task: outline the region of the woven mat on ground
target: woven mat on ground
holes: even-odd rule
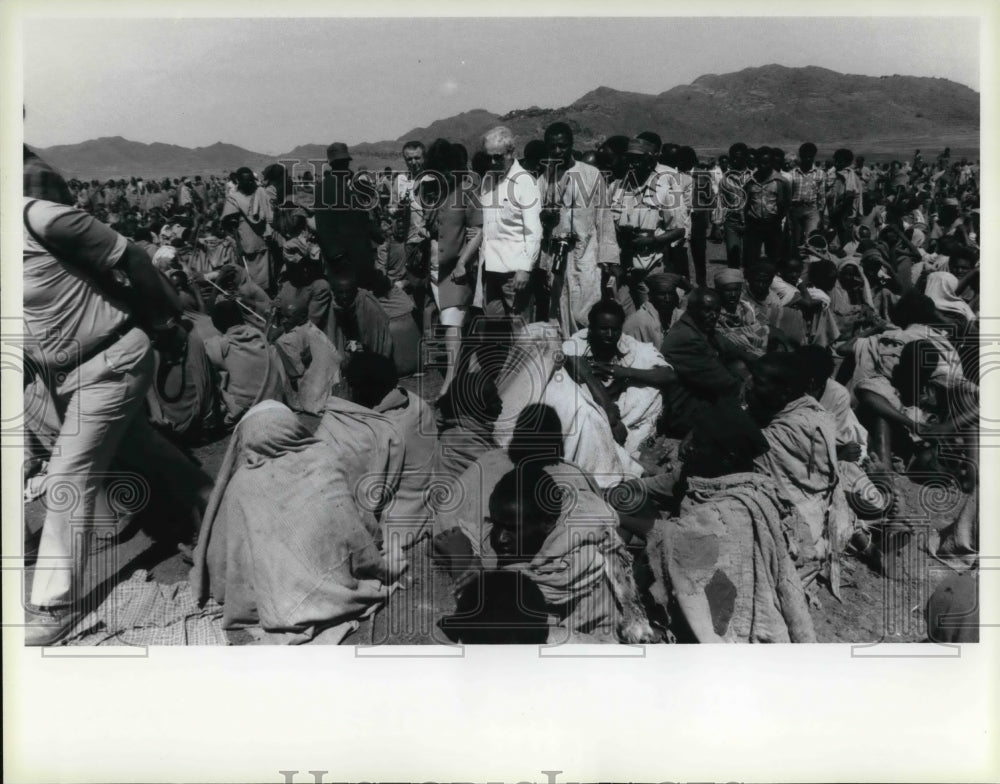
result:
[[[88,614],[77,626],[67,640],[67,644],[91,646],[104,645],[156,646],[177,645],[227,645],[227,639],[222,627],[222,607],[213,601],[209,601],[204,608],[199,609],[191,593],[189,582],[185,581],[172,585],[163,585],[153,581],[150,574],[144,570],[138,570],[130,579],[117,585],[97,610]]]

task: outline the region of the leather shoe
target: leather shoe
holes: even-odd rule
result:
[[[34,647],[52,645],[66,637],[76,624],[81,620],[83,613],[70,605],[66,605],[46,607],[38,607],[25,605],[25,645]]]

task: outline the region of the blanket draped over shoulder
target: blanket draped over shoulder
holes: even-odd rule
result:
[[[376,435],[391,438],[391,427],[367,428],[362,416],[351,426],[345,425],[353,404],[333,405],[330,418],[325,416],[317,436],[311,436],[292,411],[280,403],[271,400],[254,407],[240,423],[227,451],[200,530],[190,582],[197,601],[204,603],[210,596],[224,606],[224,629],[259,624],[275,642],[306,643],[321,631],[333,629],[333,639],[340,640],[356,626],[356,620],[385,603],[391,588],[383,582],[385,563],[378,546],[381,535],[372,497],[359,500],[356,489],[359,473],[384,474],[388,448],[371,442]],[[368,466],[359,465],[358,449],[370,449]]]
[[[802,585],[792,559],[785,521],[796,513],[771,480],[754,473],[741,473],[710,479],[691,477],[679,518],[659,518],[647,540],[647,554],[656,579],[651,593],[665,607],[671,592],[698,642],[816,642],[815,634]]]
[[[549,606],[560,619],[559,627],[550,634],[550,642],[647,642],[654,638],[641,605],[632,573],[632,560],[617,532],[619,516],[607,503],[595,481],[576,465],[563,461],[546,467],[564,494],[562,512],[558,523],[531,562],[508,567],[520,569],[539,586]],[[502,476],[515,467],[503,450],[493,450],[481,456],[456,482],[462,493],[451,496],[453,502],[440,504],[434,529],[440,531],[458,526],[472,544],[473,550],[482,560],[484,567],[489,569],[497,567],[497,557],[489,542],[491,526],[486,520],[490,496]]]
[[[334,385],[340,381],[342,357],[324,333],[313,322],[306,322],[281,335],[274,343],[284,367],[287,379],[286,394],[288,404],[294,410],[317,414],[323,411]]]
[[[510,442],[518,415],[523,408],[532,403],[543,403],[554,408],[561,422],[564,436],[564,457],[589,473],[601,487],[610,487],[626,479],[641,477],[642,468],[626,449],[615,442],[607,416],[584,387],[575,383],[561,366],[562,342],[552,325],[537,323],[530,325],[517,336],[497,384],[503,407],[494,431],[497,444],[505,448]]]
[[[840,563],[839,558],[855,525],[855,519],[844,492],[836,454],[836,427],[832,417],[813,397],[803,396],[785,406],[762,431],[770,447],[769,451],[755,460],[755,468],[773,479],[782,494],[793,503],[806,525],[801,531],[797,545],[803,562],[817,562],[828,578],[832,592],[839,598]]]

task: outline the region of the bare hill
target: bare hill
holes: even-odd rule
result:
[[[558,119],[568,122],[574,129],[580,149],[612,134],[633,135],[643,130],[655,130],[665,140],[692,145],[700,151],[716,151],[739,139],[751,144],[795,145],[809,139],[826,148],[843,143],[868,152],[910,154],[913,147],[934,148],[949,145],[956,151],[978,151],[981,95],[968,87],[945,79],[894,75],[878,77],[844,74],[818,67],[791,68],[772,64],[721,75],[707,75],[654,96],[599,86],[568,106],[551,109],[531,107],[500,116],[480,108],[413,129],[394,140],[351,145],[355,167],[399,165],[401,144],[413,138],[428,142],[440,137],[462,142],[473,152],[485,131],[500,123],[510,126],[521,143],[541,137],[545,127]],[[208,147],[191,149],[171,144],[144,144],[117,137],[107,137],[78,144],[52,147],[38,151],[49,162],[70,176],[107,178],[131,175],[172,176],[194,173],[224,173],[244,164],[259,169],[276,158],[219,142]],[[287,160],[323,160],[329,140],[300,146],[277,158]]]

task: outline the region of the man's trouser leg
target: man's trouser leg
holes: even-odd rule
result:
[[[799,249],[808,238],[811,232],[819,227],[819,214],[815,207],[793,205],[789,217],[789,222],[791,231],[790,250],[791,255],[798,257],[800,253]]]
[[[41,536],[31,592],[31,604],[41,607],[58,606],[78,601],[89,544],[87,535],[91,526],[97,495],[101,489],[110,463],[135,418],[143,416],[142,404],[152,378],[154,361],[148,338],[138,330],[132,330],[111,348],[84,363],[69,376],[55,395],[57,402],[64,406],[63,426],[55,445],[46,481],[47,511]]]
[[[785,245],[782,225],[780,220],[773,220],[762,225],[763,233],[763,243],[766,255],[771,262],[778,265],[783,260],[785,249]]]
[[[765,238],[765,228],[757,221],[748,221],[744,233],[742,262],[744,269],[754,264],[760,257],[760,250]]]
[[[728,268],[739,268],[742,263],[744,240],[744,226],[728,222],[724,222],[724,239],[726,248],[727,264]]]
[[[514,332],[523,329],[530,317],[533,294],[531,281],[519,292],[515,292],[514,283],[515,273],[505,273],[484,271],[484,310],[486,339],[480,357],[480,364],[491,378],[495,378],[501,369],[512,344]]]
[[[422,256],[425,250],[421,244],[413,243],[405,246],[404,256],[405,260],[404,274],[407,288],[414,303],[413,316],[422,335],[428,325],[428,320],[425,312],[428,297],[429,285],[428,274],[416,274],[413,270],[427,269],[422,264]]]
[[[853,218],[849,216],[839,216],[836,220],[835,224],[839,245],[841,249],[853,240]]]
[[[668,256],[667,271],[688,278],[690,277],[690,265],[686,243],[682,241],[679,245],[668,247],[667,258]]]
[[[406,279],[406,245],[393,239],[389,239],[387,245],[385,263],[385,274],[392,283]]]
[[[705,286],[707,278],[707,250],[709,213],[705,211],[694,211],[692,215],[691,240],[691,255],[694,268],[696,285]]]

